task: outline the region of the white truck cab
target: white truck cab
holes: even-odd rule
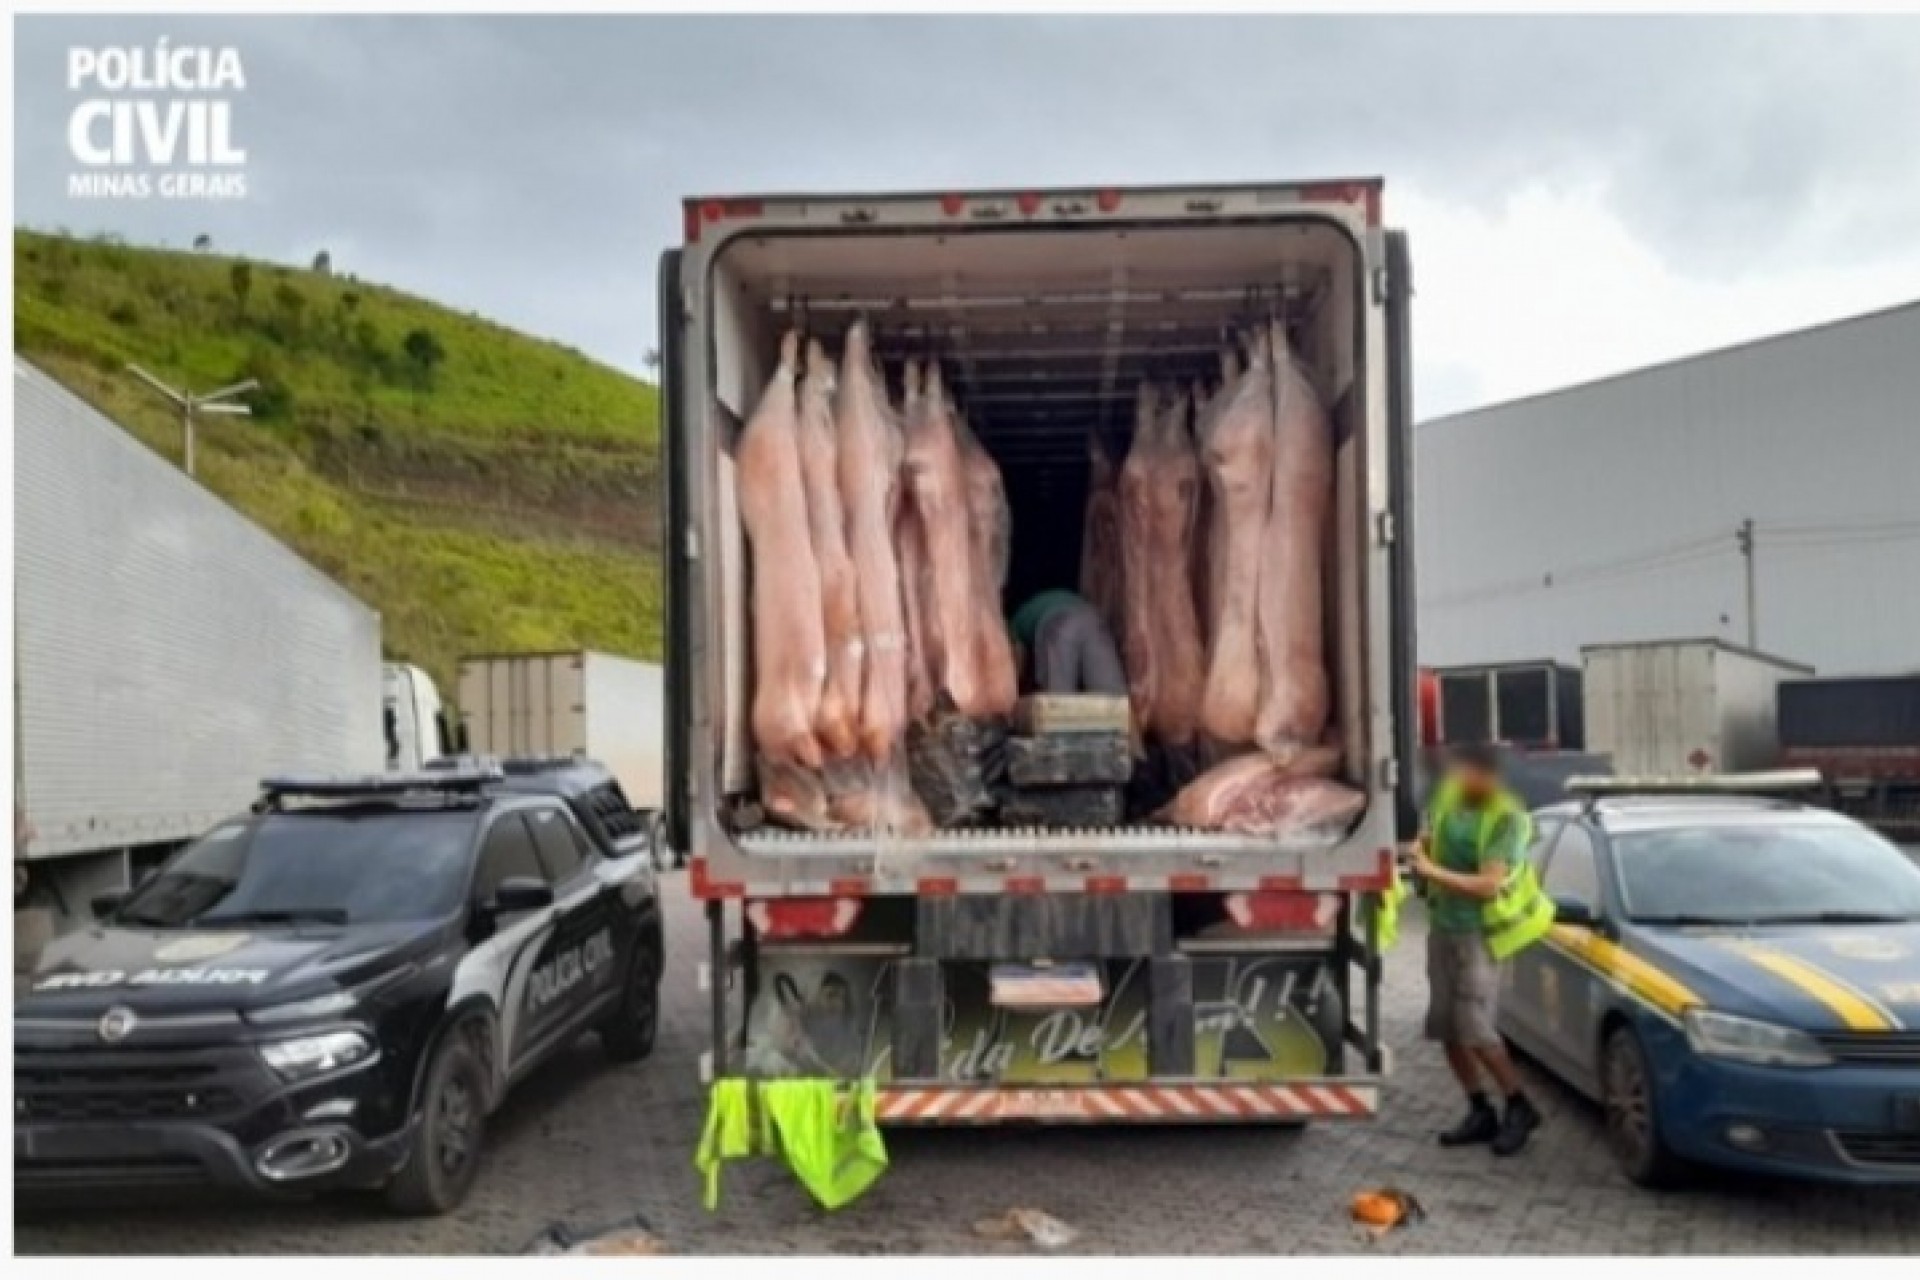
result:
[[[452,753],[442,701],[434,681],[424,669],[412,664],[388,663],[383,665],[383,714],[388,770],[415,771],[431,761]]]

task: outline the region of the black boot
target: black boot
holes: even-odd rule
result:
[[[1526,1095],[1516,1093],[1509,1098],[1496,1136],[1491,1143],[1494,1155],[1505,1156],[1517,1154],[1525,1147],[1532,1133],[1542,1122],[1542,1118]]]
[[[1484,1094],[1474,1094],[1471,1098],[1467,1115],[1454,1127],[1437,1135],[1442,1147],[1455,1147],[1492,1142],[1502,1131],[1499,1117]]]

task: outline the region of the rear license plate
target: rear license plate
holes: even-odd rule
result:
[[[1035,966],[995,964],[990,971],[990,1002],[997,1007],[1045,1009],[1092,1006],[1100,1003],[1103,995],[1101,977],[1095,966],[1083,962]]]

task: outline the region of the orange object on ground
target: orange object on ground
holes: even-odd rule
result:
[[[1365,1190],[1355,1194],[1351,1201],[1350,1212],[1354,1221],[1369,1228],[1377,1235],[1398,1226],[1424,1218],[1425,1213],[1416,1198],[1404,1192],[1391,1187]]]

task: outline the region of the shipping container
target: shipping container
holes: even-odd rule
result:
[[[598,652],[565,652],[476,656],[463,659],[459,667],[458,705],[467,736],[467,750],[481,755],[524,758],[584,756],[603,764],[617,779],[634,809],[659,809],[663,798],[664,689],[661,665]]]
[[[1827,803],[1901,841],[1920,841],[1920,673],[1900,675],[1784,681],[1778,691],[1782,764],[1819,769],[1827,782]]]
[[[791,1072],[796,1018],[851,1018],[830,1072],[880,1075],[884,1123],[1244,1121],[1367,1118],[1379,1104],[1378,977],[1365,903],[1390,881],[1394,843],[1414,830],[1415,676],[1410,608],[1408,265],[1404,237],[1381,224],[1381,184],[1370,181],[1197,187],[744,197],[688,200],[685,243],[662,261],[663,421],[668,450],[669,825],[709,911],[712,1033],[706,1068],[714,1076]],[[741,525],[734,443],[774,370],[781,333],[797,326],[837,351],[849,324],[864,315],[891,384],[908,358],[939,357],[961,410],[998,467],[1012,513],[1012,558],[1004,605],[1079,579],[1091,438],[1123,454],[1137,386],[1148,378],[1183,387],[1218,377],[1222,340],[1251,326],[1281,323],[1327,409],[1334,446],[1333,498],[1324,583],[1338,778],[1362,794],[1366,808],[1345,833],[1281,840],[1132,821],[1104,829],[787,830],[764,821],[751,738],[750,554]],[[1070,1045],[1052,1043],[1066,1023],[992,1006],[995,967],[1044,960],[1091,966],[1104,988]]]
[[[380,616],[281,543],[29,362],[15,359],[16,783],[27,834],[21,850],[70,923],[93,894],[125,887],[131,873],[253,802],[263,775],[298,772],[375,772],[384,764]]]
[[[1779,727],[1781,744],[1788,749],[1829,749],[1920,753],[1920,673],[1904,675],[1783,681],[1779,691]]]
[[[1435,670],[1439,686],[1439,741],[1444,744],[1498,744],[1546,750],[1580,750],[1585,744],[1582,680],[1580,669],[1548,661],[1442,667]]]
[[[1622,776],[1676,776],[1685,774],[1742,772],[1772,768],[1778,761],[1779,741],[1776,725],[1776,688],[1783,679],[1812,674],[1809,666],[1706,638],[1593,645],[1582,648],[1589,747],[1611,758],[1615,771]]]

